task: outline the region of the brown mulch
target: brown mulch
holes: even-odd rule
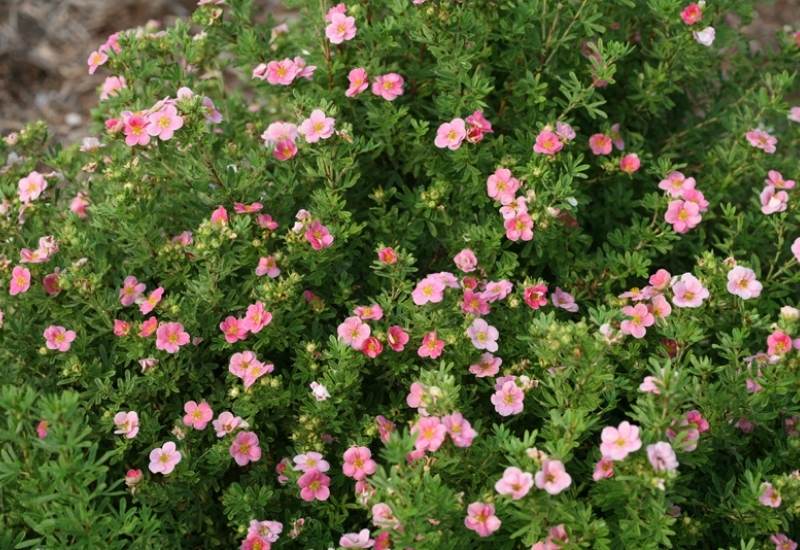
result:
[[[189,16],[197,0],[0,0],[0,135],[16,130],[26,123],[38,119],[45,120],[60,139],[72,143],[86,135],[85,124],[90,108],[97,102],[97,88],[103,80],[102,70],[92,77],[87,75],[86,59],[90,51],[98,47],[108,35],[118,30],[143,25],[150,20],[157,20],[168,26],[174,18]],[[759,18],[743,30],[751,39],[752,49],[770,47],[774,42],[774,35],[786,25],[800,27],[800,0],[777,0],[773,2],[762,2],[758,8]],[[258,0],[264,9],[270,9],[277,4],[276,0]]]

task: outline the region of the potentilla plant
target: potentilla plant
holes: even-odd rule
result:
[[[280,24],[248,0],[201,0],[190,20],[118,31],[88,54],[88,73],[98,75],[98,103],[82,144],[61,147],[38,122],[6,136],[0,146],[0,408],[6,418],[0,430],[0,548],[399,548],[458,550],[469,548],[728,548],[795,549],[800,538],[800,192],[797,188],[800,116],[794,72],[800,59],[800,30],[781,31],[779,48],[752,54],[737,25],[751,19],[751,1],[407,0],[290,3],[294,16]]]

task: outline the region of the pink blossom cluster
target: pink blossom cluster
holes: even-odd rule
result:
[[[485,134],[494,132],[491,123],[486,119],[481,110],[477,110],[470,115],[465,120],[461,118],[455,118],[449,122],[443,123],[439,126],[434,143],[437,148],[446,148],[452,150],[456,150],[460,148],[464,140],[470,143],[477,143],[483,140]]]
[[[238,317],[231,315],[227,316],[218,326],[223,335],[227,343],[231,344],[239,341],[247,339],[250,334],[256,334],[271,323],[272,319],[272,313],[266,310],[264,304],[260,301],[256,301],[248,306],[243,317]]]
[[[575,132],[571,126],[567,123],[558,121],[555,126],[555,129],[549,125],[545,126],[536,137],[533,151],[538,154],[549,156],[553,156],[563,149],[564,146],[572,141],[576,136]]]
[[[115,32],[109,36],[105,42],[96,50],[90,53],[87,62],[89,75],[91,75],[95,73],[98,67],[102,66],[108,61],[110,52],[119,53],[121,50],[119,43],[120,32]]]
[[[765,185],[759,196],[761,204],[761,212],[768,215],[774,213],[786,211],[788,204],[789,197],[787,190],[793,189],[796,185],[796,181],[785,179],[781,173],[775,170],[769,170]]]
[[[501,167],[487,178],[487,195],[500,204],[500,213],[504,221],[503,223],[507,238],[512,241],[529,241],[533,239],[534,222],[528,211],[528,200],[526,196],[516,196],[516,192],[520,189],[521,185],[520,181],[512,175],[510,170]]]
[[[661,180],[658,185],[660,189],[664,190],[671,199],[667,208],[664,219],[673,226],[674,231],[681,234],[686,233],[698,225],[702,219],[702,214],[707,211],[709,205],[704,196],[696,187],[696,182],[694,178],[685,176],[680,171],[673,171],[666,178]]]
[[[303,78],[307,80],[311,80],[317,67],[312,65],[307,65],[304,58],[297,56],[292,59],[286,58],[279,60],[274,60],[257,65],[252,72],[252,78],[265,81],[272,85],[290,86],[297,78]]]

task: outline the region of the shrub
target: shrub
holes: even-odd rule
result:
[[[107,74],[94,115],[96,136],[75,147],[50,143],[45,126],[32,123],[0,144],[2,206],[1,407],[0,512],[2,547],[76,547],[299,548],[356,547],[437,549],[494,548],[789,548],[799,531],[800,369],[800,235],[796,178],[800,108],[790,106],[800,35],[782,34],[780,51],[752,54],[732,20],[750,21],[753,1],[719,0],[703,6],[668,0],[351,1],[347,6],[294,0],[298,19],[281,26],[246,0],[204,1],[189,20],[162,31],[151,26],[119,32],[89,56],[89,71]]]

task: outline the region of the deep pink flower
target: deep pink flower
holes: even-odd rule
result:
[[[541,468],[536,474],[534,479],[537,488],[543,489],[548,493],[552,495],[558,494],[571,485],[571,477],[566,471],[562,462],[558,460],[545,459],[542,463]]]
[[[104,65],[108,60],[108,55],[102,50],[98,50],[91,52],[87,60],[88,72],[91,76],[95,73],[98,67]]]
[[[547,285],[543,284],[532,285],[524,289],[524,301],[531,309],[536,310],[546,305],[547,304],[547,300],[546,296],[548,291]]]
[[[485,537],[490,535],[501,527],[501,521],[495,514],[495,507],[491,504],[480,502],[473,502],[468,507],[467,516],[464,521],[466,527],[471,530],[476,532],[480,537]]]
[[[255,462],[261,459],[261,453],[258,436],[254,432],[246,431],[237,434],[230,446],[229,452],[239,466],[244,466],[251,462]]]
[[[321,250],[333,246],[334,238],[330,233],[327,227],[318,221],[314,221],[306,227],[305,238],[311,245],[314,250]]]
[[[467,141],[471,143],[477,143],[483,140],[485,133],[493,133],[493,128],[490,122],[485,117],[481,110],[476,110],[466,118],[466,122],[469,126],[467,130]]]
[[[771,333],[767,339],[767,354],[771,356],[782,356],[792,350],[793,345],[791,337],[781,330],[777,330]]]
[[[404,80],[402,76],[396,73],[386,73],[388,74],[378,76],[373,82],[371,89],[372,93],[379,96],[388,101],[392,101],[404,93]]]
[[[673,226],[673,230],[677,233],[685,233],[696,226],[701,222],[700,208],[695,202],[680,200],[670,201],[664,219]]]
[[[392,325],[387,332],[387,342],[394,352],[402,352],[409,340],[409,335],[403,328],[397,325]]]
[[[127,336],[130,330],[131,325],[127,322],[119,319],[115,319],[113,325],[113,332],[116,336],[120,337]]]
[[[371,457],[371,452],[369,448],[361,446],[353,446],[344,451],[342,468],[345,476],[353,478],[355,480],[360,480],[364,479],[368,476],[374,474],[377,469],[377,464]]]
[[[69,207],[70,211],[80,218],[85,219],[88,215],[88,208],[90,204],[86,197],[85,193],[78,192],[76,196],[70,201],[70,205]]]
[[[203,401],[199,404],[192,399],[184,404],[184,412],[186,413],[183,417],[183,424],[191,427],[197,430],[204,430],[213,417],[213,411],[206,401]]]
[[[236,353],[232,355],[229,363],[229,372],[235,376],[243,380],[245,389],[251,387],[259,378],[265,374],[273,372],[275,366],[271,363],[264,363],[258,360],[254,352],[250,351],[245,351]]]
[[[518,213],[515,217],[505,220],[504,225],[506,232],[506,237],[510,240],[515,242],[519,240],[528,241],[532,240],[534,223],[531,217],[528,213]]]
[[[462,301],[461,308],[463,312],[475,315],[488,315],[490,311],[490,303],[485,299],[481,293],[476,293],[470,290],[465,290]]]
[[[368,87],[368,76],[366,70],[362,67],[351,69],[348,75],[349,86],[345,93],[346,97],[354,97],[365,91]]]
[[[228,316],[218,325],[228,343],[234,343],[240,340],[245,340],[248,335],[248,331],[247,324],[244,319],[239,319],[234,316]]]
[[[685,24],[691,26],[698,22],[702,19],[702,8],[698,3],[692,2],[683,9],[680,14],[681,18]]]
[[[537,136],[532,150],[537,153],[552,156],[559,152],[563,148],[563,144],[559,136],[548,127],[545,127]]]
[[[525,472],[516,467],[509,467],[504,470],[502,478],[495,483],[495,489],[500,495],[509,496],[514,500],[518,500],[524,497],[529,492],[533,485],[533,474]]]
[[[373,320],[377,321],[383,318],[383,311],[379,304],[372,304],[368,306],[357,306],[354,310],[354,314],[358,317],[363,320]]]
[[[303,500],[309,502],[315,500],[326,501],[330,495],[329,484],[330,486],[330,477],[315,469],[309,469],[298,479],[297,483],[301,490],[300,495]]]
[[[667,270],[663,269],[658,269],[656,273],[650,276],[649,282],[653,289],[660,292],[665,290],[669,286],[671,282],[671,274]]]
[[[364,344],[360,349],[366,356],[371,358],[375,358],[381,354],[383,350],[383,347],[379,339],[373,336],[371,336],[365,340]]]
[[[274,60],[267,63],[263,69],[258,71],[260,76],[256,76],[256,71],[254,71],[254,78],[266,79],[269,84],[274,85],[281,85],[286,86],[290,85],[299,74],[300,70],[292,59],[287,58],[277,61]]]
[[[428,357],[432,359],[436,359],[442,354],[445,344],[443,340],[438,339],[436,331],[430,331],[424,335],[422,342],[417,352],[420,358],[424,358]]]
[[[609,155],[612,151],[613,143],[610,137],[601,133],[595,133],[589,139],[589,145],[591,150],[594,155]]]
[[[45,339],[46,347],[51,350],[55,350],[61,352],[65,352],[69,350],[76,337],[76,332],[72,330],[66,330],[63,326],[53,325],[49,325],[44,331],[43,335]]]
[[[37,424],[36,429],[38,439],[45,439],[48,434],[48,422],[44,420],[40,420]]]
[[[179,350],[181,346],[188,344],[190,340],[190,336],[184,329],[183,324],[176,322],[159,323],[156,333],[156,348],[170,353],[175,353]]]
[[[144,146],[149,143],[151,137],[147,130],[148,122],[146,118],[140,114],[135,113],[125,112],[122,119],[123,128],[123,132],[126,137],[125,142],[127,145],[132,147],[138,145]]]
[[[224,206],[220,205],[213,211],[210,217],[210,220],[213,225],[227,225],[229,221],[228,213]]]
[[[449,122],[441,124],[438,129],[436,137],[434,141],[435,146],[439,148],[447,148],[451,150],[457,150],[461,145],[466,136],[466,132],[465,121],[460,118],[455,118]]]
[[[641,448],[641,441],[639,435],[639,427],[626,421],[622,421],[617,428],[609,426],[605,427],[601,433],[601,442],[600,450],[603,457],[616,461],[623,460],[629,454]]]
[[[265,310],[263,303],[258,301],[248,306],[245,317],[240,323],[243,329],[254,334],[258,333],[265,327],[271,323],[272,319],[272,313]]]
[[[641,162],[637,154],[633,153],[625,155],[620,159],[620,171],[630,174],[637,172],[641,166]]]
[[[397,263],[398,257],[396,251],[391,247],[385,247],[378,250],[377,254],[380,262],[387,265],[392,265]]]
[[[149,457],[150,461],[149,466],[149,470],[153,473],[159,473],[163,475],[167,475],[171,473],[182,458],[181,453],[177,450],[174,442],[168,441],[162,445],[162,447],[153,449],[150,453]]]

